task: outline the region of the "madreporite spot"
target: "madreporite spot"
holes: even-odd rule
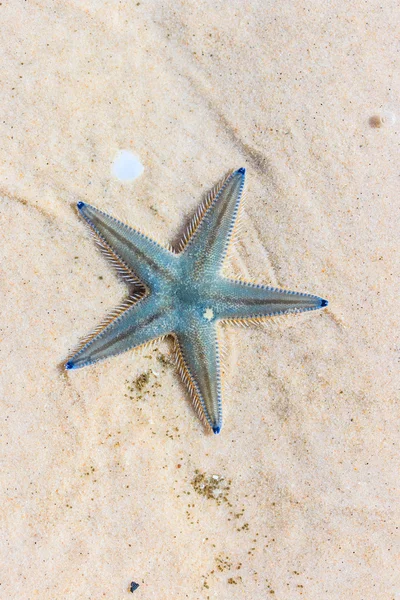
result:
[[[209,307],[205,309],[203,313],[203,318],[208,321],[211,321],[214,317],[214,312],[212,308]]]
[[[143,174],[144,168],[140,161],[140,159],[129,150],[120,150],[117,154],[112,166],[112,174],[118,179],[125,182],[132,181]]]

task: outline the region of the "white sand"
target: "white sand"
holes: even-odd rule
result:
[[[400,600],[399,505],[399,186],[398,182],[400,101],[398,50],[399,12],[397,2],[216,2],[16,1],[1,4],[1,142],[0,146],[1,358],[0,390],[2,427],[0,570],[1,600],[116,599],[320,600]],[[206,435],[173,368],[168,363],[169,344],[163,341],[155,352],[130,353],[68,375],[60,367],[70,351],[127,292],[96,249],[73,207],[77,200],[85,200],[166,241],[174,239],[206,191],[231,168],[248,168],[248,191],[243,231],[232,262],[236,272],[275,285],[328,297],[330,310],[265,330],[227,330],[229,360],[224,403],[225,426],[220,436]],[[125,148],[141,158],[145,174],[131,183],[120,183],[110,172],[116,154]],[[131,580],[141,584],[132,596],[127,590]]]

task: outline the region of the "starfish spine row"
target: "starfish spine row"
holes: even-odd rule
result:
[[[218,195],[224,187],[226,183],[232,175],[234,171],[229,171],[226,176],[209,191],[204,199],[199,206],[186,229],[178,246],[178,252],[184,251],[201,223],[207,211],[216,199]]]
[[[194,408],[204,426],[209,427],[205,412],[205,408],[199,395],[188,368],[178,341],[175,336],[174,345],[174,352],[175,364],[178,372],[191,397]]]

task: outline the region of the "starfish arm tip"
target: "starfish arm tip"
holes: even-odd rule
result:
[[[221,426],[219,425],[214,425],[212,429],[213,429],[213,433],[215,434],[219,434],[221,430]]]
[[[320,303],[320,308],[322,308],[327,307],[329,303],[328,300],[324,299],[321,298]]]
[[[68,361],[65,365],[65,369],[67,370],[71,370],[75,368],[75,366],[74,362],[70,360],[71,361]]]
[[[85,205],[86,204],[82,201],[79,201],[76,206],[77,206],[77,207],[79,210],[83,208]]]
[[[237,173],[244,175],[245,175],[246,171],[246,170],[243,166],[241,169],[240,167],[237,171]]]

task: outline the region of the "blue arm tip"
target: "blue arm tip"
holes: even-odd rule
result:
[[[77,208],[80,209],[82,209],[84,207],[85,203],[81,201],[80,200],[77,204]]]
[[[322,299],[321,298],[321,302],[320,307],[322,308],[328,306],[328,300]]]
[[[219,434],[221,430],[221,427],[217,425],[215,425],[214,427],[213,425],[213,430],[214,434]]]

